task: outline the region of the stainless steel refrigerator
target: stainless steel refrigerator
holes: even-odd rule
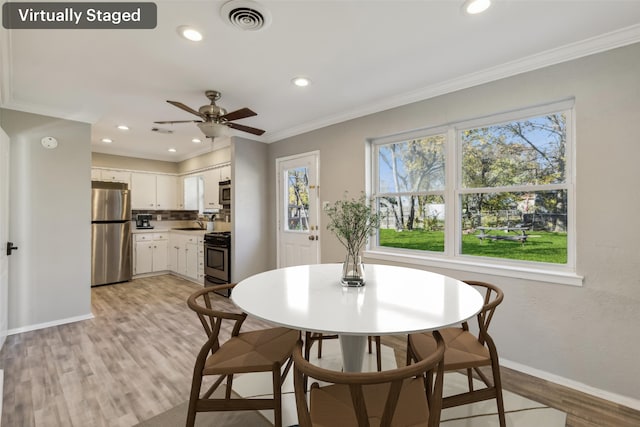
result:
[[[132,275],[131,222],[131,208],[130,193],[127,184],[93,181],[91,202],[92,206],[92,272],[91,287],[95,286],[122,282],[130,280]]]

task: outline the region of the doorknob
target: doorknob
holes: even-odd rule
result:
[[[16,246],[14,246],[13,242],[7,242],[6,248],[6,252],[7,256],[9,256],[11,255],[13,250],[17,250],[19,248]]]

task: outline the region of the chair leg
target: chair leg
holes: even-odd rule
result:
[[[497,361],[494,363],[492,362],[493,381],[496,394],[496,401],[499,419],[500,427],[504,427],[506,426],[504,406],[501,379],[500,373],[500,369]]]
[[[187,416],[186,427],[193,427],[195,423],[197,401],[199,400],[200,391],[202,383],[202,377],[194,372],[191,389]]]
[[[281,368],[279,364],[275,364],[273,368],[272,374],[274,403],[274,427],[282,427],[282,414],[281,391]]]
[[[408,366],[412,363],[413,359],[413,355],[411,349],[409,336],[407,337],[406,356],[406,366]]]
[[[231,395],[233,380],[233,374],[229,374],[228,376],[227,374],[227,384],[225,393],[225,397],[228,401],[231,397]]]
[[[473,385],[473,372],[472,368],[467,368],[467,372],[468,386],[469,391],[471,392],[474,390]]]
[[[382,369],[381,356],[381,340],[380,336],[375,336],[376,350],[376,354],[377,370],[379,373]]]
[[[323,338],[321,333],[318,338],[318,345],[317,356],[319,360],[322,356],[322,348]]]

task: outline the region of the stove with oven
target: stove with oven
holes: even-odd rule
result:
[[[231,232],[212,232],[204,234],[204,260],[205,286],[209,286],[223,284],[231,283],[231,261],[230,257],[231,243]],[[232,291],[226,290],[221,294],[228,297]]]

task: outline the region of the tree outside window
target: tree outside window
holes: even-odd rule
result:
[[[569,209],[568,152],[567,129],[570,109],[541,114],[534,114],[524,119],[493,121],[489,118],[482,121],[480,126],[451,125],[439,133],[394,140],[387,137],[384,142],[374,142],[374,194],[382,219],[376,247],[429,252],[451,257],[466,256],[500,258],[528,262],[568,264]],[[445,242],[456,242],[455,247],[446,247]],[[450,168],[459,172],[453,174],[444,173]],[[447,144],[454,144],[455,150],[447,150]],[[453,182],[446,182],[444,177],[454,177]]]

